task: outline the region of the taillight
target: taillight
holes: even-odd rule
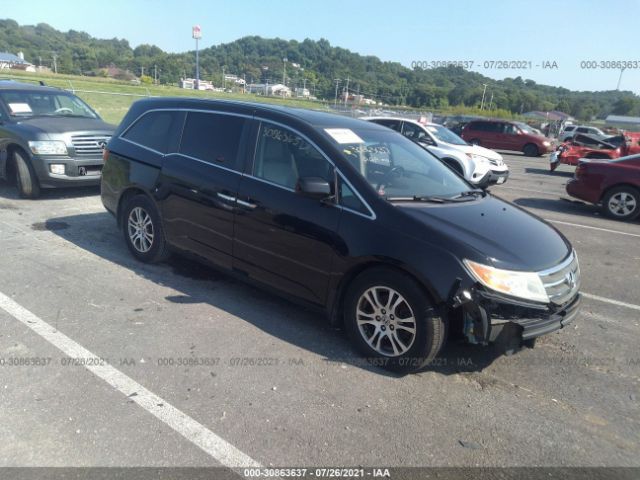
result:
[[[103,162],[106,163],[109,154],[109,150],[106,148],[104,148],[102,154]]]

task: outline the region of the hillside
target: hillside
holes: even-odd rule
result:
[[[200,51],[201,78],[211,80],[218,86],[222,86],[222,71],[244,77],[249,82],[281,82],[283,75],[283,58],[287,58],[287,85],[292,86],[306,85],[318,98],[333,99],[335,94],[335,79],[341,79],[340,92],[349,78],[349,90],[392,105],[401,105],[438,110],[460,105],[474,107],[480,104],[484,83],[491,83],[492,107],[518,113],[533,110],[562,110],[580,119],[601,118],[611,113],[626,115],[640,115],[640,98],[632,93],[615,91],[579,92],[539,84],[519,77],[496,81],[477,73],[454,67],[415,71],[395,62],[384,62],[374,56],[365,56],[331,45],[328,41],[268,39],[253,36],[242,38],[230,43],[210,47]],[[193,52],[167,53],[152,45],[143,45],[133,48],[123,39],[97,39],[78,31],[61,32],[44,23],[33,26],[21,26],[12,20],[0,20],[0,51],[24,52],[26,61],[50,66],[55,52],[58,73],[100,75],[100,69],[112,65],[139,75],[143,72],[151,74],[156,67],[161,83],[176,83],[182,76],[193,76],[195,60]]]

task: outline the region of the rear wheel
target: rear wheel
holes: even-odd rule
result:
[[[539,156],[539,152],[538,147],[534,144],[528,144],[524,146],[523,151],[524,155],[531,157],[535,157]]]
[[[377,267],[364,272],[353,281],[347,293],[345,305],[345,320],[347,329],[354,344],[371,363],[399,372],[408,372],[420,369],[427,365],[436,357],[445,341],[446,331],[444,320],[433,310],[422,288],[408,275],[389,268]]]
[[[17,189],[20,197],[32,199],[37,198],[40,194],[40,187],[33,168],[21,152],[16,151],[13,156],[15,171],[15,177]]]
[[[640,192],[636,189],[630,186],[620,186],[609,190],[604,197],[602,203],[605,214],[611,218],[622,220],[631,220],[637,217],[640,213]]]
[[[129,200],[123,210],[123,231],[126,244],[135,258],[146,263],[155,263],[165,260],[170,254],[159,215],[153,202],[146,195],[137,195]]]

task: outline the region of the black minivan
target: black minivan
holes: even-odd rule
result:
[[[423,149],[396,132],[368,122],[315,111],[251,103],[167,98],[140,100],[133,105],[106,148],[101,190],[103,205],[114,214],[130,252],[142,262],[162,261],[173,250],[194,255],[200,260],[266,286],[296,300],[325,309],[330,322],[344,326],[365,357],[394,370],[407,371],[422,368],[435,358],[450,333],[479,344],[505,341],[514,348],[533,343],[534,338],[561,328],[576,318],[580,301],[580,273],[577,256],[567,239],[552,226],[519,208],[471,186]]]

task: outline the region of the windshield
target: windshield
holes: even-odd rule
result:
[[[469,145],[464,140],[447,128],[439,125],[429,125],[424,127],[434,136],[439,140],[443,142],[455,145]]]
[[[469,185],[425,149],[393,131],[363,128],[354,129],[328,128],[323,130],[339,148],[344,158],[363,176],[379,195],[391,200],[398,197],[412,199],[416,197],[432,197],[453,198],[472,190]]]
[[[79,117],[88,118],[97,118],[97,115],[92,111],[90,107],[77,97],[73,95],[63,92],[37,91],[10,91],[0,93],[0,97],[5,105],[10,115],[14,117],[55,116]]]

